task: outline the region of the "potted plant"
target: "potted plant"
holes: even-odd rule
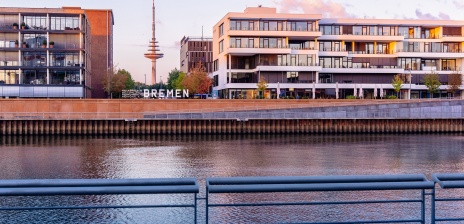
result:
[[[13,23],[13,29],[18,29],[18,23]]]
[[[54,47],[54,41],[50,41],[49,43],[49,47],[52,48]]]
[[[25,41],[23,41],[22,46],[22,48],[27,48],[27,45]]]
[[[22,22],[21,25],[21,29],[25,29],[26,25],[25,22]]]
[[[46,48],[47,44],[47,40],[45,38],[42,43],[42,48]]]
[[[19,44],[18,40],[15,40],[15,48],[18,48]]]

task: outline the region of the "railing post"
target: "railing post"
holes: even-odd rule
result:
[[[421,194],[421,221],[422,224],[425,224],[425,189],[422,189]]]
[[[435,218],[436,213],[435,206],[435,188],[433,188],[431,192],[431,224],[435,224],[435,220],[436,216]]]

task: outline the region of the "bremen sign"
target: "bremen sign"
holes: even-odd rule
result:
[[[151,93],[149,89],[144,89],[144,93],[143,94],[144,98],[166,98],[187,98],[189,97],[189,93],[188,89],[158,89],[160,90],[155,89],[151,89]]]

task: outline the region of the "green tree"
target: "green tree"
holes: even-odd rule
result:
[[[179,76],[173,81],[172,86],[173,89],[184,89],[184,87],[182,83],[186,75],[185,73],[181,72],[177,75]]]
[[[402,76],[403,75],[395,75],[393,81],[392,79],[392,84],[393,88],[396,93],[396,94],[398,98],[398,93],[400,92],[402,87],[403,87],[404,80]]]
[[[423,79],[424,84],[428,89],[430,93],[430,98],[433,98],[433,94],[438,91],[441,84],[440,80],[439,82],[439,77],[438,73],[434,72],[428,74],[426,74]]]
[[[135,87],[135,82],[130,74],[131,73],[124,69],[120,69],[119,71],[118,69],[118,74],[122,76],[125,76],[125,87],[124,89],[128,90],[130,89],[134,89]]]
[[[268,87],[268,85],[264,77],[262,76],[261,75],[260,80],[257,84],[257,90],[259,94],[259,98],[264,99],[264,92]]]
[[[189,90],[190,95],[191,94],[203,94],[208,93],[213,82],[212,78],[209,77],[204,66],[203,66],[201,62],[199,62],[195,67],[191,69],[188,75],[187,75],[183,78],[181,83],[184,88]]]
[[[135,87],[135,83],[131,76],[131,75],[127,70],[123,69],[119,69],[115,66],[107,71],[107,75],[103,78],[102,83],[103,81],[103,88],[106,93],[110,96],[110,98],[116,97],[117,98],[121,97],[122,90],[127,89],[132,89]]]
[[[459,90],[462,84],[462,74],[455,72],[453,73],[448,75],[448,86],[447,91],[453,94],[456,94]]]
[[[171,71],[168,75],[167,84],[167,88],[170,89],[176,89],[175,87],[176,81],[182,72],[176,68],[172,70]]]

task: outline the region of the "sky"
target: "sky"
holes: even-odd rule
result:
[[[161,79],[165,82],[170,71],[176,68],[180,69],[180,41],[184,36],[211,37],[213,26],[229,12],[243,12],[246,7],[256,7],[260,4],[264,7],[276,7],[278,12],[287,13],[312,13],[321,14],[325,17],[377,18],[382,19],[441,19],[464,20],[464,0],[384,0],[380,1],[374,0],[155,0],[156,12],[156,38],[159,43],[159,50],[165,56],[157,61],[157,80]],[[114,63],[119,68],[130,72],[135,81],[144,83],[146,73],[146,84],[151,83],[151,63],[149,59],[144,58],[151,37],[152,11],[152,0],[16,0],[0,0],[0,7],[54,8],[60,8],[64,6],[76,6],[89,9],[109,9],[113,10],[115,20],[113,38]]]

